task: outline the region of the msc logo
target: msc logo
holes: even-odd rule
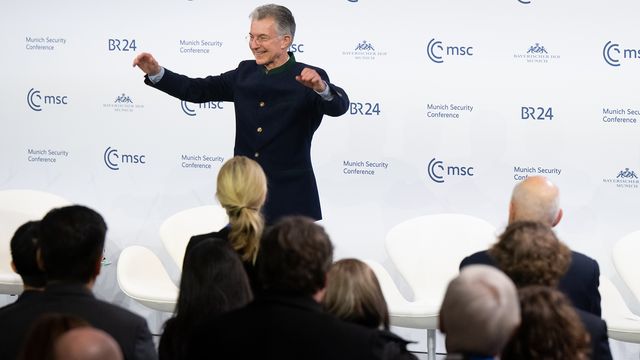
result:
[[[371,103],[367,102],[363,103],[359,102],[351,102],[349,106],[349,111],[350,115],[354,115],[377,116],[380,114],[380,107],[379,103]]]
[[[603,57],[606,63],[612,66],[616,67],[620,66],[620,61],[623,59],[640,59],[640,49],[631,49],[627,48],[621,49],[619,44],[608,41],[603,48]]]
[[[629,168],[625,168],[625,169],[620,171],[616,178],[629,179],[638,179],[638,177],[635,172],[636,171],[630,171]]]
[[[474,176],[474,167],[464,166],[453,166],[451,165],[445,166],[443,162],[434,158],[429,162],[427,169],[429,178],[433,181],[437,183],[445,183],[445,177],[454,176]]]
[[[436,63],[443,63],[444,61],[443,57],[446,56],[448,57],[453,56],[474,56],[473,52],[474,50],[472,46],[444,46],[441,41],[432,38],[428,43],[427,48],[427,54],[430,60]]]
[[[122,51],[120,52],[136,51],[137,48],[135,39],[113,39],[109,38],[108,41],[108,50],[111,51]]]
[[[103,156],[104,162],[107,167],[112,170],[119,170],[121,164],[146,164],[146,155],[132,154],[124,154],[120,155],[117,149],[109,147],[105,151]]]
[[[305,51],[303,50],[304,44],[297,44],[293,43],[290,47],[290,51],[293,53],[302,53]]]
[[[621,49],[619,44],[608,41],[603,48],[603,57],[606,63],[612,66],[616,67],[620,66],[620,61],[623,59],[640,59],[640,49],[631,49],[627,48]]]
[[[619,57],[620,53],[619,44],[615,44],[610,41],[605,44],[605,45],[603,49],[603,55],[604,59],[609,65],[614,66],[620,66],[619,61]],[[614,55],[611,53],[612,51],[618,55]]]
[[[181,106],[182,110],[186,115],[191,116],[196,116],[197,114],[196,109],[210,109],[212,110],[223,109],[222,102],[212,102],[214,101],[204,103],[196,104],[190,103],[185,101],[181,101]],[[192,108],[191,105],[196,105],[198,108]]]
[[[530,119],[537,120],[552,120],[554,116],[552,107],[544,108],[546,107],[521,107],[521,119],[526,120]]]
[[[68,105],[68,96],[54,95],[41,95],[40,91],[32,88],[28,91],[27,98],[27,103],[30,108],[34,111],[42,111],[42,105]]]

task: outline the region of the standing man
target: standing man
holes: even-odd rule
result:
[[[263,167],[268,180],[268,198],[264,208],[265,217],[268,223],[272,223],[283,215],[305,215],[317,220],[322,218],[319,196],[310,156],[312,138],[324,115],[339,116],[347,111],[349,103],[346,93],[340,88],[331,84],[325,70],[298,62],[288,50],[293,41],[296,26],[293,15],[286,7],[271,4],[258,7],[250,14],[251,26],[248,37],[249,46],[256,60],[242,61],[236,69],[214,76],[194,79],[173,72],[160,66],[150,53],[140,53],[132,63],[146,73],[145,83],[182,100],[197,103],[213,101],[234,101],[236,117],[236,131],[234,155],[242,155],[254,159]]]

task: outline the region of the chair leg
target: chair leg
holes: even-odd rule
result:
[[[435,360],[436,358],[436,329],[427,329],[427,350],[428,354],[427,359],[430,360]]]

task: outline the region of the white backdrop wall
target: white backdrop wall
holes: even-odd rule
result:
[[[333,0],[320,2],[283,1],[293,12],[299,25],[294,42],[297,60],[325,68],[334,83],[344,88],[352,101],[350,112],[339,118],[326,117],[316,134],[312,151],[326,226],[336,245],[336,257],[374,258],[388,265],[383,243],[385,233],[396,223],[418,215],[445,212],[467,213],[486,219],[501,229],[505,224],[511,187],[527,174],[542,173],[560,186],[565,217],[557,229],[562,241],[600,261],[602,272],[621,285],[610,262],[611,247],[618,238],[640,227],[637,214],[640,165],[640,82],[640,41],[636,24],[640,3],[634,1],[520,0],[486,1]],[[114,265],[121,249],[137,243],[150,247],[172,266],[159,242],[158,228],[163,219],[183,209],[214,202],[215,177],[222,162],[232,156],[234,129],[233,103],[185,104],[143,84],[141,71],[130,66],[136,53],[149,50],[166,67],[193,77],[220,73],[251,57],[245,37],[249,28],[248,13],[260,3],[252,1],[170,0],[156,1],[66,1],[25,1],[4,3],[0,12],[3,80],[0,113],[0,189],[31,188],[56,193],[101,211],[109,225],[107,256]],[[98,293],[115,302],[135,308],[117,289],[112,265],[100,282]],[[640,308],[627,296],[632,308]]]

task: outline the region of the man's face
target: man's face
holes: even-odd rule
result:
[[[291,42],[291,36],[287,35],[279,36],[276,30],[276,24],[274,18],[264,18],[264,19],[252,21],[249,36],[249,45],[251,50],[254,55],[257,64],[264,66],[270,70],[285,63],[287,58],[287,50]]]

